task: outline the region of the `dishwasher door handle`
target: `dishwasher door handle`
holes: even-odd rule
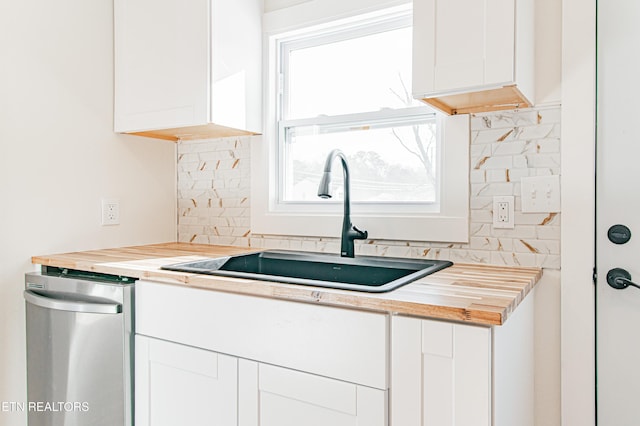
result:
[[[24,290],[24,297],[26,301],[34,305],[53,310],[61,310],[74,312],[89,313],[112,314],[118,314],[122,312],[122,305],[117,303],[97,303],[93,302],[64,300],[52,298],[40,295],[28,290]]]

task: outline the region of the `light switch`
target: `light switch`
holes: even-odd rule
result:
[[[521,178],[522,213],[544,213],[559,212],[561,207],[560,196],[560,175],[553,175],[549,176],[544,176]]]

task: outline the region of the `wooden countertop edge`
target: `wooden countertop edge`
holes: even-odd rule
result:
[[[167,258],[185,256],[221,256],[230,252],[237,254],[261,250],[236,247],[189,245],[182,243],[169,243],[160,245],[137,246],[54,255],[34,256],[30,260],[35,264],[127,276],[140,279],[147,279],[166,284],[302,302],[391,313],[396,314],[456,321],[481,325],[502,325],[540,279],[542,275],[541,268],[523,267],[501,267],[497,265],[467,264],[458,264],[412,283],[390,293],[356,293],[350,291],[235,278],[209,276],[131,266],[131,262],[164,259],[157,254],[166,254]],[[452,293],[459,289],[461,299],[473,297],[473,291],[484,292],[488,295],[495,293],[501,302],[510,297],[510,304],[498,306],[475,301],[463,306],[456,306],[456,303],[440,304],[411,300],[413,295],[418,295],[426,289],[437,292],[440,287]],[[435,298],[452,299],[456,297],[445,294]],[[505,274],[512,275],[505,281]],[[466,280],[460,280],[461,274]]]

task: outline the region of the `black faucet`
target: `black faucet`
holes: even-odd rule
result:
[[[350,186],[349,171],[346,157],[342,151],[335,149],[329,153],[326,161],[322,178],[318,190],[318,196],[325,199],[331,198],[330,190],[331,172],[332,163],[335,157],[339,157],[342,163],[344,179],[344,210],[342,231],[341,238],[341,256],[354,258],[354,240],[366,239],[368,236],[368,231],[362,231],[352,225],[350,217]]]

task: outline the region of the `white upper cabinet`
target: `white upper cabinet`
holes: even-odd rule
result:
[[[529,107],[533,105],[534,81],[533,77],[534,61],[534,0],[414,0],[413,69],[413,96],[449,114],[465,113]]]
[[[261,120],[262,0],[191,0],[186,2],[179,0],[115,0],[115,131],[172,140],[260,133]]]

